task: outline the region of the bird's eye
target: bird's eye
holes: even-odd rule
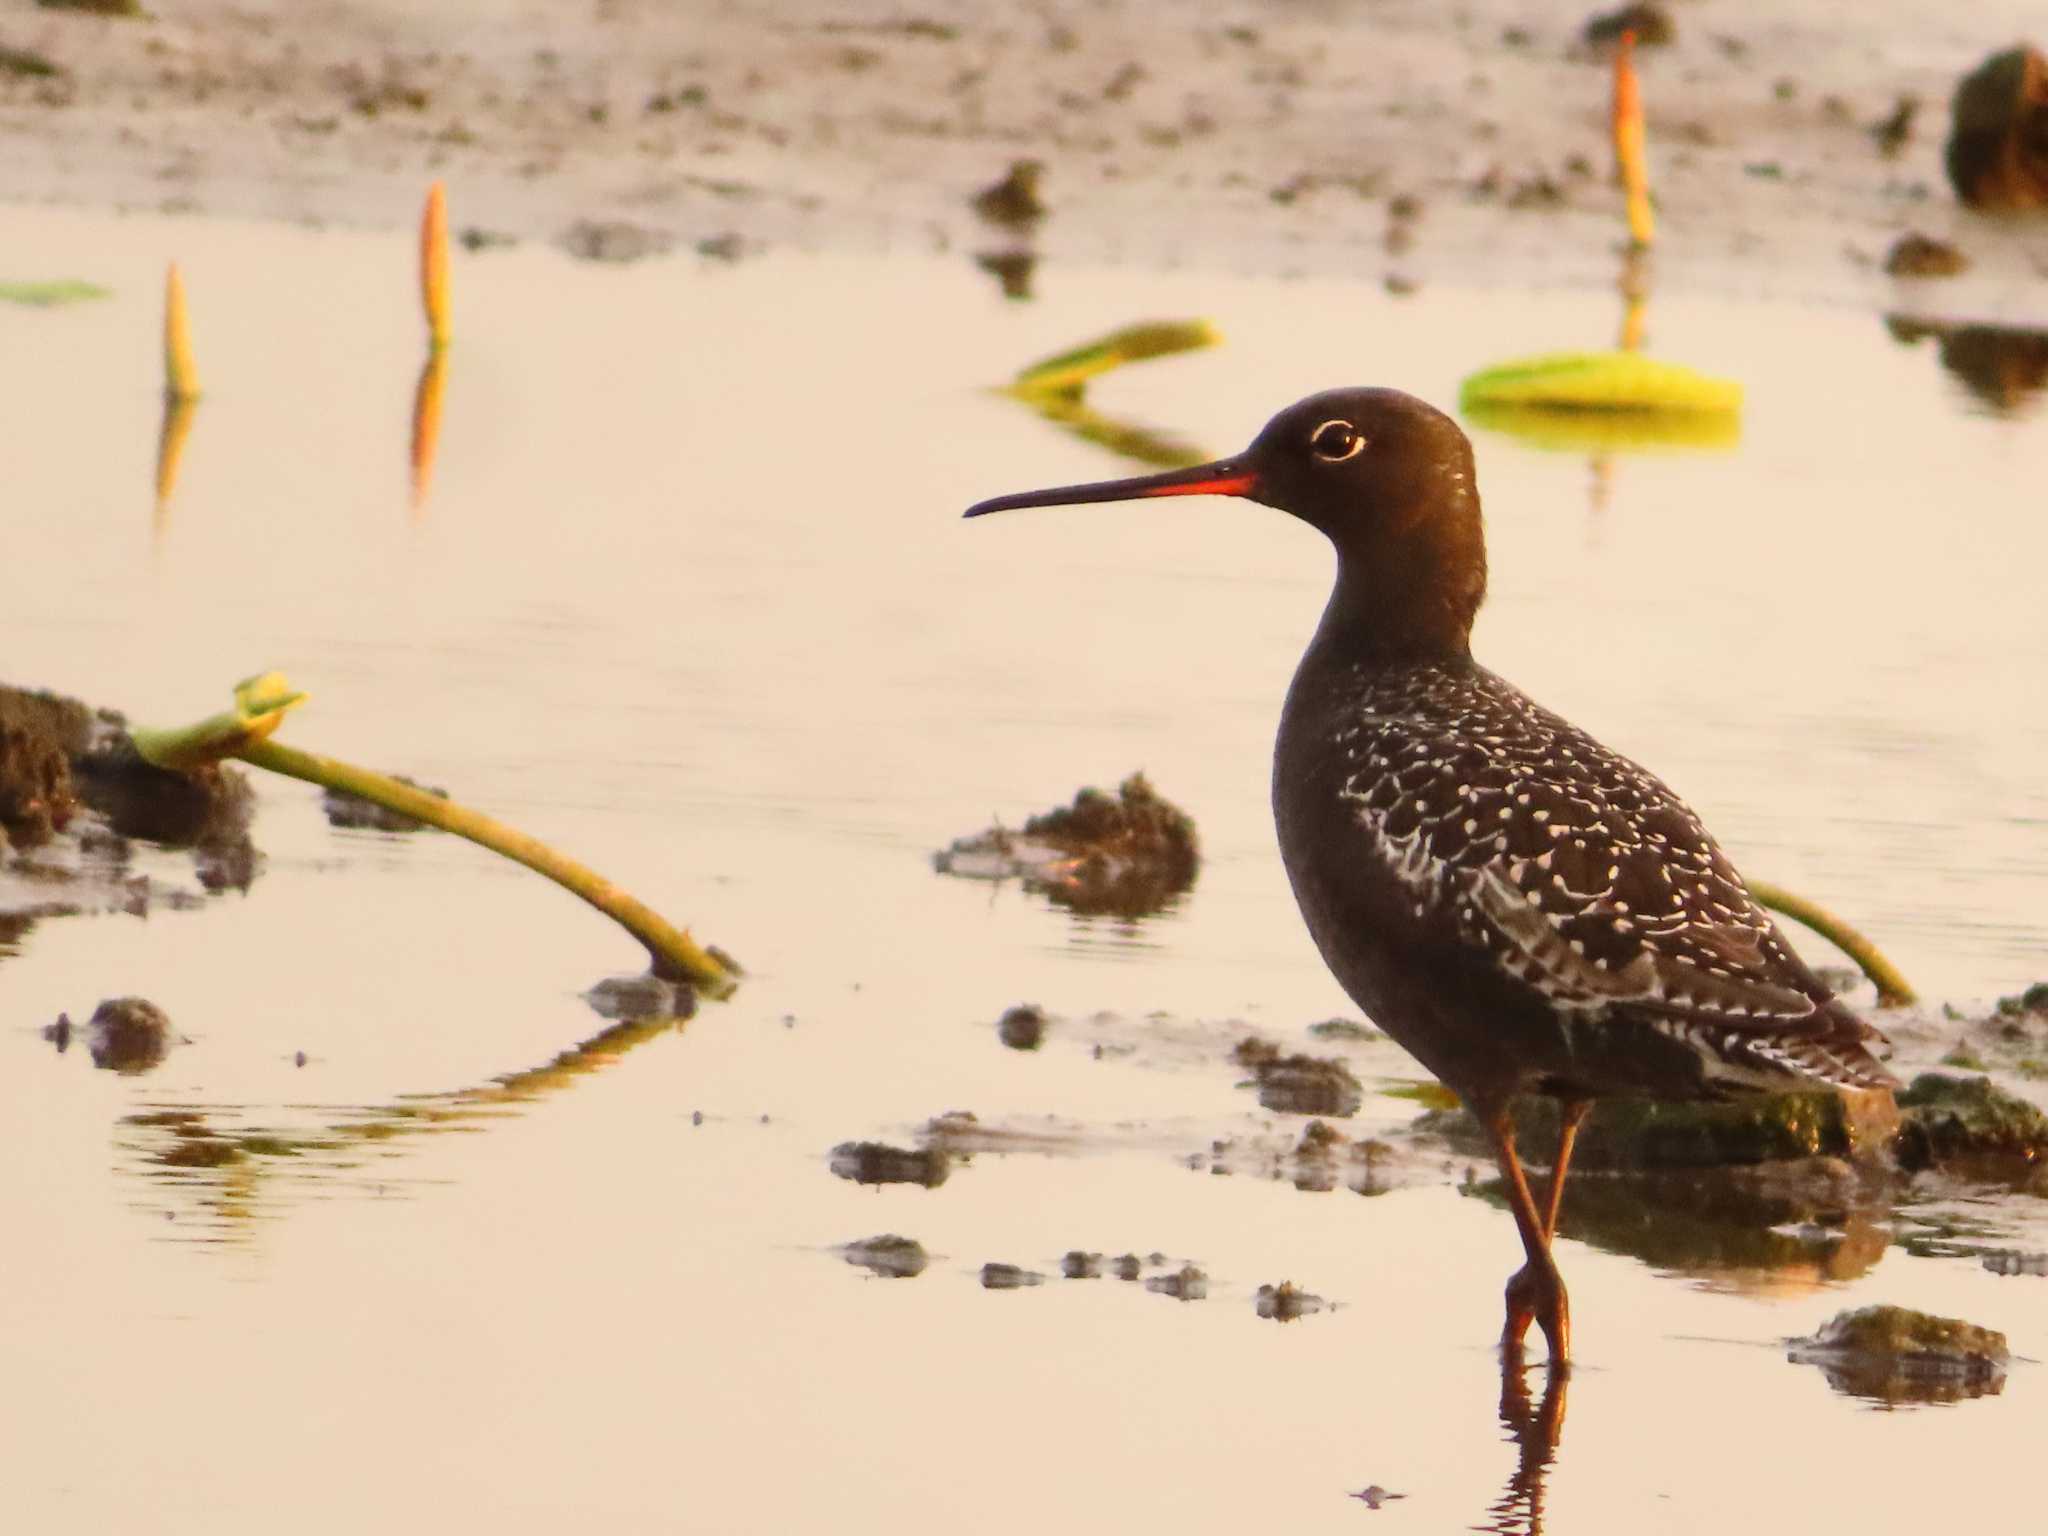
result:
[[[1317,427],[1309,441],[1311,452],[1318,458],[1326,462],[1339,462],[1356,456],[1365,446],[1365,438],[1351,423],[1341,420],[1329,420]]]

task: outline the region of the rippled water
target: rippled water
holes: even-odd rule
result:
[[[1221,453],[1310,388],[1385,381],[1448,404],[1462,373],[1501,356],[1610,340],[1618,310],[1603,294],[1467,292],[1053,268],[1022,306],[964,259],[770,257],[600,269],[533,247],[463,257],[431,493],[413,507],[406,456],[421,345],[406,237],[19,211],[10,217],[10,272],[102,281],[112,300],[53,312],[0,307],[0,417],[9,425],[6,675],[169,723],[216,710],[234,678],[275,665],[315,694],[289,739],[441,784],[580,856],[749,964],[746,988],[678,1033],[603,1029],[576,994],[636,961],[632,946],[549,887],[450,840],[335,832],[302,786],[262,783],[256,884],[197,910],[41,923],[0,955],[8,1305],[0,1315],[11,1504],[45,1528],[351,1529],[418,1499],[511,1530],[596,1514],[631,1530],[1317,1524],[1373,1518],[1346,1494],[1375,1484],[1405,1495],[1381,1514],[1447,1530],[1544,1505],[1553,1531],[1792,1527],[1821,1511],[1878,1532],[1944,1519],[1965,1456],[1977,1511],[2031,1509],[2032,1373],[1971,1404],[1876,1415],[1776,1347],[1842,1307],[1879,1299],[1956,1313],[2048,1354],[2039,1277],[1992,1275],[1968,1247],[1851,1237],[1746,1264],[1567,1242],[1582,1357],[1554,1467],[1534,1476],[1555,1419],[1503,1395],[1490,1342],[1515,1244],[1503,1213],[1434,1179],[1367,1199],[1183,1166],[1214,1134],[1293,1141],[1240,1090],[1220,1045],[1350,1011],[1301,932],[1273,849],[1264,782],[1278,701],[1330,575],[1319,540],[1262,508],[1198,501],[957,520],[982,494],[1124,471],[1120,461],[987,390],[1022,363],[1131,318],[1207,314],[1227,344],[1098,384],[1097,408]],[[2022,387],[2001,410],[1872,314],[1656,300],[1652,349],[1746,381],[1751,405],[1732,452],[1592,455],[1477,435],[1495,575],[1481,658],[1677,784],[1749,870],[1840,908],[1934,998],[1984,999],[2048,975],[2048,624],[2041,616],[2048,417]],[[1013,890],[938,879],[929,850],[1141,767],[1201,824],[1206,864],[1173,913],[1139,925],[1067,916]],[[939,1189],[859,1190],[826,1172],[835,1142],[894,1140],[945,1110],[1058,1131],[1055,1155],[980,1154]],[[183,262],[205,383],[168,505],[155,506],[157,288],[169,257]],[[37,1038],[47,1020],[129,992],[155,999],[188,1038],[155,1073],[120,1079]],[[1198,1262],[1212,1282],[1201,1304],[1106,1280],[982,1291],[986,1260],[1056,1271],[1073,1247]],[[2038,1200],[1928,1208],[1929,1230],[2048,1247]],[[913,1282],[866,1279],[832,1245],[890,1230],[920,1238],[935,1262]],[[1025,997],[1090,1025],[1028,1056],[1001,1049],[991,1021]],[[1284,1328],[1255,1316],[1250,1293],[1289,1278],[1339,1304]],[[1367,1075],[1409,1070],[1382,1045],[1357,1053]],[[1366,1120],[1394,1125],[1414,1106],[1373,1095]]]

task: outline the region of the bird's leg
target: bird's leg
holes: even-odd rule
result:
[[[1568,1361],[1569,1315],[1565,1288],[1549,1252],[1550,1235],[1531,1192],[1515,1148],[1511,1114],[1506,1104],[1484,1108],[1481,1114],[1507,1185],[1510,1204],[1525,1248],[1526,1264],[1509,1282],[1506,1292],[1506,1318],[1502,1338],[1503,1350],[1518,1356],[1530,1322],[1538,1323],[1545,1335],[1553,1364],[1562,1365]],[[1561,1187],[1561,1178],[1554,1181],[1554,1188]],[[1577,1127],[1567,1118],[1573,1132]]]
[[[1560,1132],[1542,1216],[1541,1227],[1546,1255],[1556,1232],[1565,1180],[1577,1133],[1592,1105],[1592,1100],[1575,1098],[1562,1101]],[[1511,1330],[1518,1315],[1524,1318],[1519,1328],[1526,1330],[1527,1319],[1535,1317],[1542,1298],[1542,1283],[1533,1264],[1527,1264],[1509,1280],[1507,1290],[1507,1301]]]
[[[1550,1177],[1543,1227],[1546,1245],[1555,1237],[1566,1174],[1579,1128],[1592,1106],[1592,1099],[1575,1098],[1564,1100],[1561,1105],[1561,1123],[1558,1144]]]

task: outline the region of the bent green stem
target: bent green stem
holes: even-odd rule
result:
[[[668,981],[686,981],[714,998],[728,997],[737,985],[737,972],[654,911],[593,871],[492,818],[385,776],[332,759],[279,745],[269,739],[285,714],[305,700],[279,672],[244,679],[235,689],[235,708],[188,727],[166,730],[133,730],[131,736],[144,759],[167,770],[188,771],[229,756],[325,788],[352,794],[423,823],[456,834],[545,875],[621,925],[648,949],[654,974]]]
[[[737,983],[729,970],[681,930],[610,881],[534,839],[483,814],[377,773],[261,738],[241,746],[234,755],[254,766],[360,797],[417,820],[465,838],[543,874],[623,926],[649,950],[655,973],[671,980],[686,979],[713,997],[726,997]]]
[[[1884,1007],[1910,1005],[1918,1000],[1914,989],[1864,934],[1816,904],[1781,887],[1752,879],[1745,882],[1752,897],[1764,906],[1792,918],[1822,936],[1852,959],[1877,988],[1879,1005]]]

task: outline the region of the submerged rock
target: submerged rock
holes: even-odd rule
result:
[[[1101,1278],[1104,1272],[1104,1257],[1101,1253],[1078,1250],[1071,1250],[1061,1258],[1061,1270],[1063,1277],[1069,1279],[1090,1279]]]
[[[829,1165],[835,1175],[862,1185],[915,1184],[935,1189],[944,1183],[950,1170],[947,1154],[938,1148],[902,1149],[871,1141],[843,1142],[831,1150]]]
[[[921,1244],[913,1239],[894,1234],[883,1234],[845,1244],[841,1251],[846,1262],[885,1278],[914,1278],[927,1268],[929,1259]]]
[[[2012,211],[2048,208],[2048,59],[2036,48],[2020,46],[1993,55],[1960,82],[1953,96],[1951,130],[1945,153],[1946,170],[1959,201],[1976,209]]]
[[[1821,1366],[1834,1390],[1890,1405],[1952,1401],[2001,1391],[2009,1354],[2004,1334],[1967,1323],[1891,1306],[1871,1306],[1838,1314],[1810,1338],[1788,1340],[1788,1359]]]
[[[2048,386],[2048,331],[1978,324],[1954,324],[1893,315],[1886,318],[1887,329],[1902,343],[1913,344],[1928,336],[1936,337],[1941,366],[1978,398],[2003,415],[2017,412]]]
[[[1134,920],[1159,912],[1193,885],[1199,866],[1199,851],[1193,820],[1157,793],[1141,772],[1125,780],[1114,797],[1094,788],[1080,790],[1071,805],[1030,819],[1019,833],[999,827],[959,839],[933,856],[937,871],[964,877],[997,880],[1016,878],[1060,905],[1083,915],[1110,915]]]

